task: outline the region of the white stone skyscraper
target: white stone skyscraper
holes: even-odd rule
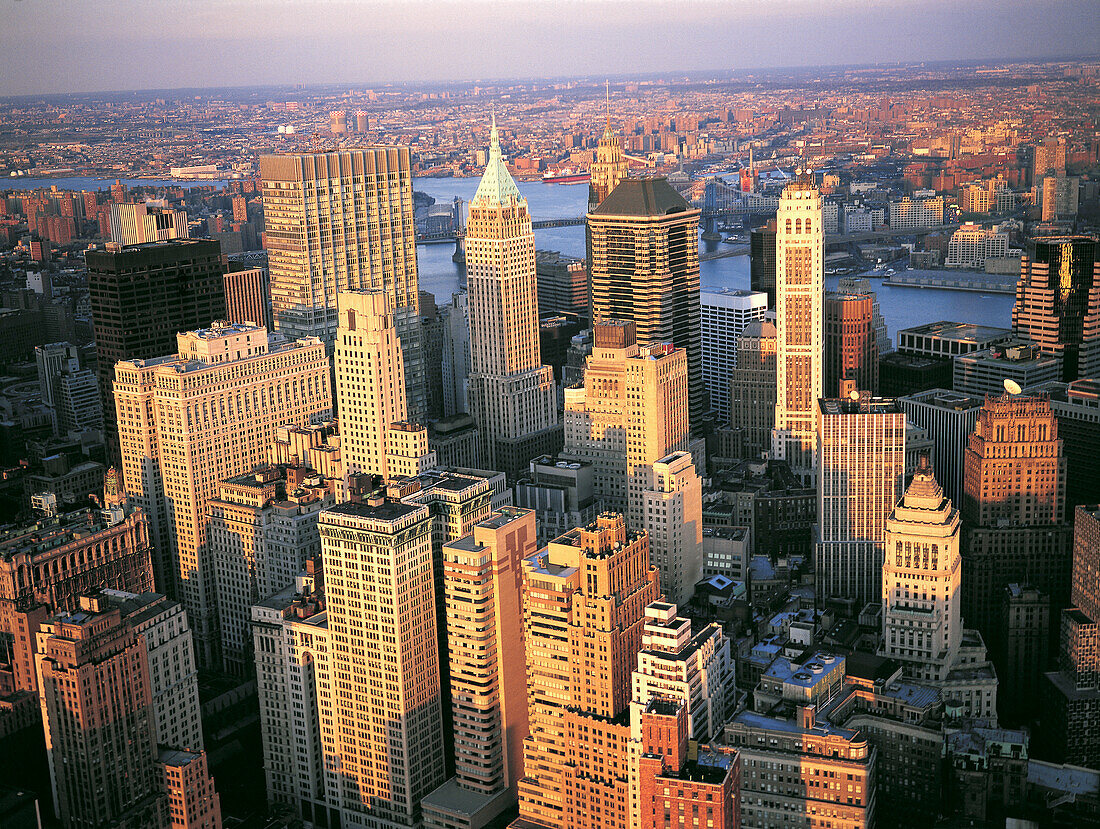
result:
[[[881,654],[902,663],[907,678],[943,682],[956,659],[962,639],[961,594],[960,517],[934,476],[925,455],[912,482],[886,521],[886,548],[882,585],[883,636]]]
[[[341,292],[338,298],[339,318],[335,348],[336,401],[341,430],[341,452],[347,473],[380,475],[386,480],[403,475],[416,474],[435,463],[428,455],[426,430],[408,422],[403,350],[385,292],[380,290]]]
[[[178,353],[153,359],[121,361],[115,367],[114,397],[127,495],[150,517],[150,535],[172,571],[157,588],[171,594],[187,608],[200,666],[211,667],[217,662],[219,641],[214,568],[208,534],[208,501],[217,496],[219,482],[244,473],[265,460],[280,426],[329,419],[332,413],[329,361],[319,338],[304,338],[292,343],[262,327],[222,324],[177,335]]]
[[[816,474],[816,405],[823,391],[823,212],[821,196],[813,182],[812,173],[800,173],[797,180],[786,187],[780,199],[777,217],[776,255],[777,331],[777,393],[771,457],[787,461],[793,471],[805,481],[812,481]]]
[[[471,370],[467,385],[468,405],[480,431],[482,443],[481,464],[488,468],[506,472],[512,479],[527,468],[530,458],[559,451],[562,433],[556,410],[556,390],[551,368],[540,364],[534,235],[527,206],[505,164],[494,119],[491,134],[490,157],[478,189],[470,203],[466,239],[466,253],[471,355]]]
[[[337,297],[340,291],[375,288],[385,291],[403,351],[409,416],[418,420],[426,414],[426,387],[421,332],[410,154],[408,147],[377,147],[326,152],[260,156],[265,232],[269,262],[272,308],[276,329],[291,338],[315,335],[324,341],[331,355],[337,331]]]

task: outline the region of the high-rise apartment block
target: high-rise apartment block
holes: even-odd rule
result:
[[[158,752],[157,769],[161,776],[161,784],[167,795],[168,829],[222,829],[220,798],[214,787],[214,782],[208,771],[207,757],[204,752],[173,749],[163,749]]]
[[[1043,717],[1043,731],[1056,758],[1063,762],[1095,768],[1100,762],[1100,738],[1094,726],[1100,716],[1100,505],[1078,506],[1075,512],[1073,556],[1070,607],[1062,612],[1059,649],[1059,671],[1045,675],[1054,693],[1050,695],[1049,715]]]
[[[538,313],[534,238],[527,206],[503,160],[495,121],[491,133],[490,159],[470,205],[466,239],[466,256],[471,354],[471,370],[467,384],[468,406],[477,423],[482,443],[481,464],[504,472],[513,479],[526,469],[529,459],[559,450],[562,429],[557,417],[555,388],[552,369],[541,364],[538,337]]]
[[[123,622],[121,612],[98,597],[83,597],[79,608],[71,613],[63,613],[43,625],[37,635],[39,694],[56,811],[65,826],[108,826],[131,829],[166,826],[167,801],[156,766],[158,756],[147,651],[143,638]]]
[[[699,214],[663,177],[623,180],[587,218],[591,242],[591,277],[594,320],[634,320],[638,345],[653,346],[668,342],[687,351],[690,416],[694,425],[705,415],[705,388],[702,377],[698,235]]]
[[[994,656],[1003,652],[1001,610],[1003,590],[1012,582],[1036,587],[1051,596],[1053,614],[1067,606],[1071,555],[1071,528],[1065,521],[1066,462],[1058,434],[1058,425],[1046,397],[1005,394],[987,397],[965,451],[962,515],[965,530],[962,553],[963,573],[963,614],[981,633]]]
[[[330,682],[326,690],[334,740],[325,766],[338,769],[334,789],[326,796],[339,806],[342,827],[357,828],[421,825],[421,800],[445,781],[430,514],[428,507],[374,499],[368,503],[346,503],[322,512],[320,523],[327,611]]]
[[[595,492],[607,509],[626,514],[633,528],[639,528],[641,481],[635,482],[639,469],[675,452],[689,449],[689,406],[688,359],[683,349],[667,345],[640,347],[636,341],[634,321],[606,320],[595,324],[593,352],[587,359],[583,386],[565,389],[565,445],[562,456],[593,464]]]
[[[639,468],[640,488],[639,508],[640,526],[649,536],[651,562],[658,568],[662,593],[671,603],[687,602],[693,594],[695,584],[702,577],[703,553],[702,485],[690,452],[678,451]]]
[[[527,663],[530,734],[524,745],[524,778],[519,782],[520,817],[511,825],[517,829],[557,829],[561,827],[629,829],[630,727],[625,715],[631,699],[631,677],[641,645],[646,608],[658,598],[658,573],[649,563],[647,535],[628,532],[622,516],[604,513],[590,526],[569,531],[523,562],[524,624]]]
[[[944,202],[943,196],[930,198],[916,199],[905,197],[899,201],[890,203],[890,229],[934,227],[943,224]]]
[[[1043,177],[1039,194],[1041,205],[1041,221],[1046,222],[1071,222],[1077,219],[1079,204],[1080,178],[1061,175],[1056,176],[1052,175]]]
[[[197,671],[190,625],[182,605],[160,594],[149,592],[139,594],[122,590],[106,589],[99,595],[102,601],[121,612],[122,621],[143,639],[146,647],[156,740],[158,745],[201,752],[204,746],[198,691]]]
[[[124,204],[110,205],[110,218],[111,240],[123,246],[130,246],[189,238],[188,218],[186,211],[146,204]]]
[[[678,605],[658,600],[647,607],[637,666],[632,675],[631,721],[636,729],[640,724],[642,714],[653,699],[675,700],[684,706],[689,737],[699,743],[720,737],[723,726],[735,707],[734,665],[729,642],[718,623],[712,623],[693,633],[691,620],[677,615]]]
[[[966,223],[953,233],[949,242],[945,267],[974,268],[983,268],[986,259],[1005,257],[1008,251],[1008,234],[1001,232],[996,228],[989,229],[973,223]]]
[[[759,457],[770,448],[774,424],[777,384],[777,332],[774,324],[767,321],[757,321],[747,325],[737,343],[737,364],[730,374],[729,384],[731,393],[729,427],[739,432],[743,454],[747,457]]]
[[[468,293],[463,291],[452,294],[452,303],[442,308],[440,312],[443,320],[442,364],[441,368],[443,391],[443,413],[447,418],[468,411],[466,383],[471,367]]]
[[[517,783],[523,775],[523,744],[528,732],[526,661],[523,638],[515,634],[523,625],[522,562],[536,552],[536,517],[532,511],[511,508],[497,511],[474,526],[472,534],[444,545],[443,553],[456,775],[423,800],[425,826],[437,829],[480,828],[517,803]]]
[[[1066,174],[1067,144],[1065,139],[1049,138],[1036,145],[1033,152],[1032,183],[1038,183],[1043,176],[1051,175]]]
[[[1061,237],[1040,237],[1032,241],[1022,261],[1013,314],[1013,330],[1017,335],[1038,345],[1044,352],[1061,357],[1061,379],[1068,382],[1080,378],[1100,378],[1100,258],[1096,239],[1088,236],[1065,236]]]
[[[824,399],[820,401],[818,464],[818,519],[814,549],[818,600],[836,599],[853,601],[858,612],[866,603],[880,601],[885,527],[887,518],[904,491],[906,418],[894,401],[858,395],[858,399]]]
[[[847,388],[863,389],[878,392],[878,378],[879,345],[874,326],[874,297],[870,294],[827,292],[823,305],[824,345],[825,351],[823,388],[826,395],[832,397],[843,396]]]
[[[150,517],[150,534],[157,553],[157,588],[181,600],[189,613],[200,663],[205,666],[217,663],[218,638],[215,575],[207,532],[207,501],[216,496],[219,482],[244,473],[266,459],[279,426],[332,417],[329,365],[323,342],[313,337],[290,343],[260,327],[219,325],[177,335],[178,354],[155,359],[123,361],[116,366],[115,394],[127,493]]]
[[[932,389],[898,398],[897,402],[909,422],[923,428],[932,441],[931,464],[946,495],[952,503],[961,504],[963,496],[963,459],[969,436],[973,432],[984,398],[971,396],[943,389]]]
[[[705,290],[700,292],[701,308],[702,377],[709,396],[711,410],[719,424],[730,422],[731,373],[737,367],[738,343],[742,334],[750,323],[763,320],[767,306],[767,297],[765,293],[736,290]]]
[[[317,525],[320,512],[341,500],[342,481],[324,477],[307,466],[280,466],[264,464],[247,473],[218,482],[216,495],[207,502],[208,535],[220,630],[222,665],[227,672],[247,676],[254,671],[253,644],[250,622],[251,608],[260,598],[274,595],[293,582],[307,562],[321,553]]]
[[[208,326],[214,321],[224,318],[226,310],[220,244],[206,240],[177,241],[132,247],[89,251],[85,254],[90,301],[95,333],[99,387],[103,398],[103,412],[108,449],[116,459],[120,459],[113,387],[115,364],[121,360],[159,358],[176,348],[176,333]]]
[[[274,321],[272,313],[271,300],[270,277],[266,268],[258,267],[235,268],[232,261],[223,277],[226,300],[226,319],[231,323],[261,325],[274,332]]]
[[[794,473],[805,480],[813,481],[817,467],[816,444],[817,402],[823,395],[823,239],[821,196],[810,176],[804,174],[783,190],[777,216],[776,259],[777,323],[777,395],[771,456],[787,461]]]
[[[408,147],[380,147],[332,152],[261,156],[260,163],[273,312],[276,329],[291,338],[317,336],[332,350],[338,329],[337,294],[349,290],[381,289],[386,295],[403,352],[409,418],[422,419],[427,406],[421,339],[410,156]]]

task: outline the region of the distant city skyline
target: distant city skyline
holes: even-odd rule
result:
[[[1082,49],[1100,41],[1100,17],[1088,0],[1042,0],[1038,2],[977,0],[963,7],[945,0],[868,3],[864,0],[802,0],[669,3],[655,0],[553,3],[542,0],[358,2],[351,0],[228,0],[195,0],[184,5],[126,0],[108,4],[79,1],[56,5],[28,0],[8,2],[0,42],[11,66],[21,67],[0,80],[0,96],[280,84],[368,84],[492,80],[590,74],[675,73],[945,60],[1006,60],[1079,56]]]

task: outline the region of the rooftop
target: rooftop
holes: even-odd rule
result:
[[[682,213],[692,210],[691,206],[668,182],[667,178],[660,176],[641,178],[629,178],[622,180],[591,214],[598,217],[654,217]]]
[[[948,321],[940,321],[899,330],[897,335],[908,334],[920,336],[931,336],[946,340],[953,340],[973,342],[985,342],[1005,337],[1012,334],[1011,329],[980,325],[972,323],[964,323]]]
[[[394,521],[426,508],[420,505],[411,505],[396,501],[386,501],[375,506],[365,502],[347,502],[330,507],[325,513],[330,514],[351,516],[383,521]]]

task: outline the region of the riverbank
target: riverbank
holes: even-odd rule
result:
[[[927,288],[956,291],[964,291],[980,293],[1015,294],[1017,280],[1017,276],[970,271],[944,271],[910,270],[891,275],[884,279],[882,284],[894,287]]]

